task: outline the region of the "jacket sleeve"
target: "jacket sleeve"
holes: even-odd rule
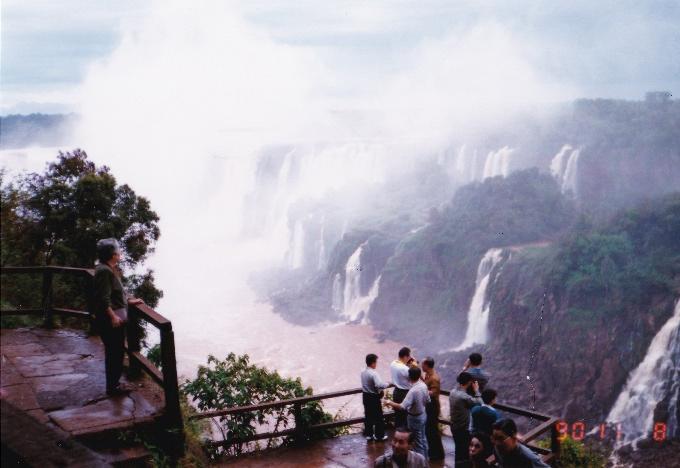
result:
[[[101,270],[97,271],[94,277],[94,300],[96,309],[95,312],[104,313],[111,305],[111,292],[112,288],[111,283],[112,283],[111,279],[112,273],[107,270]]]
[[[466,407],[471,408],[475,406],[481,405],[483,402],[480,396],[473,397],[468,395],[468,398],[465,399]]]

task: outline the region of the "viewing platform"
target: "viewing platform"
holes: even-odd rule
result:
[[[93,270],[58,267],[14,267],[0,269],[1,274],[42,274],[42,307],[2,310],[2,316],[27,315],[42,318],[43,326],[1,329],[0,346],[2,360],[0,390],[2,405],[2,463],[15,464],[22,461],[31,466],[108,466],[148,461],[150,456],[138,434],[156,434],[172,460],[178,460],[184,452],[184,425],[180,408],[173,329],[171,322],[146,305],[129,306],[131,319],[158,329],[160,338],[161,370],[142,354],[140,338],[130,329],[126,348],[130,393],[109,398],[105,391],[104,348],[100,338],[87,331],[92,317],[87,311],[55,307],[52,303],[52,283],[54,274],[77,275],[91,283]],[[231,437],[226,432],[223,439],[203,440],[205,449],[220,450],[239,444],[246,448],[241,456],[221,459],[214,463],[219,466],[338,467],[371,466],[375,458],[390,450],[390,442],[367,442],[360,434],[352,433],[363,425],[363,416],[311,425],[302,418],[304,405],[361,394],[360,388],[191,414],[188,418],[218,423],[226,418],[270,408],[291,408],[291,416],[282,430],[266,432],[266,426],[245,438]],[[537,412],[498,403],[495,407],[509,416],[524,418],[522,441],[549,462],[554,461],[559,451],[557,418]],[[303,443],[315,431],[347,427],[349,434]],[[250,452],[255,442],[284,438],[294,442],[278,448]],[[54,316],[75,317],[82,320],[81,328],[53,328]],[[453,466],[453,440],[445,432],[443,439],[447,460],[430,465],[434,467]],[[534,445],[539,438],[548,438],[550,449]],[[441,416],[439,422],[446,428],[450,422]],[[446,400],[449,392],[441,391],[442,401]],[[125,441],[124,434],[131,434],[131,440]],[[385,413],[388,421],[394,413]]]

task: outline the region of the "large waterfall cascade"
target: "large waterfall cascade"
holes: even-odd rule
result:
[[[667,423],[667,434],[676,436],[679,431],[676,415],[680,388],[680,300],[678,300],[671,318],[665,323],[652,340],[643,361],[631,372],[625,385],[606,419],[608,423],[619,424],[622,437],[618,444],[622,445],[632,443],[634,447],[638,442],[650,435],[654,425],[654,411],[659,402],[670,396],[669,412],[670,417]]]
[[[578,187],[577,183],[578,169],[578,164],[581,152],[580,148],[575,149],[570,145],[567,144],[562,147],[552,160],[550,166],[551,173],[558,181],[563,193],[570,192],[576,197]]]
[[[303,145],[289,148],[279,154],[267,154],[268,160],[279,159],[281,163],[265,165],[255,182],[256,198],[260,203],[252,209],[262,210],[265,214],[260,233],[280,247],[286,267],[296,269],[309,265],[322,269],[327,263],[328,245],[315,239],[336,236],[324,224],[325,220],[312,220],[303,214],[291,219],[291,210],[296,204],[320,200],[334,192],[363,187],[372,187],[385,181],[389,175],[389,163],[396,150],[384,144],[351,143]],[[316,230],[320,225],[321,233]]]
[[[362,323],[368,323],[368,316],[371,305],[377,297],[379,293],[379,289],[380,275],[376,278],[367,295],[361,295],[361,274],[362,270],[361,261],[361,255],[366,243],[362,243],[357,249],[348,259],[345,270],[345,281],[343,294],[342,296],[343,300],[341,316],[349,321],[355,321],[360,319]],[[335,279],[340,279],[337,275]]]
[[[453,350],[458,351],[466,349],[476,344],[486,344],[488,337],[488,324],[490,309],[490,303],[486,298],[486,291],[490,280],[491,274],[502,258],[503,249],[493,248],[486,252],[479,264],[476,279],[476,287],[468,313],[468,325],[465,337],[460,345]]]

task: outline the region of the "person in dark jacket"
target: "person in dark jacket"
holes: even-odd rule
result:
[[[106,393],[111,396],[123,393],[130,389],[120,383],[123,368],[125,333],[125,324],[127,320],[127,304],[139,304],[143,302],[139,299],[128,298],[123,287],[120,273],[117,267],[121,257],[120,247],[116,239],[111,238],[98,241],[97,246],[98,263],[95,269],[93,303],[95,319],[105,348]]]
[[[492,424],[501,417],[498,412],[494,407],[496,401],[497,393],[495,389],[486,388],[481,394],[483,403],[481,406],[477,406],[471,409],[472,427],[473,431],[482,432],[490,436],[492,433]]]
[[[496,421],[492,426],[493,432],[491,438],[494,445],[494,453],[497,463],[500,468],[551,468],[539,456],[526,446],[519,441],[517,435],[517,427],[514,421],[509,418],[504,418]]]

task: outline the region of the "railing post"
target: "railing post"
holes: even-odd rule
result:
[[[47,328],[53,328],[54,324],[53,317],[53,312],[52,308],[53,304],[53,272],[48,266],[43,271],[42,296],[42,305],[44,320],[44,326]]]
[[[295,444],[301,444],[304,439],[304,426],[302,416],[302,405],[299,403],[295,403],[294,406],[295,433]]]
[[[171,327],[166,326],[160,329],[161,349],[161,361],[164,385],[165,403],[165,407],[166,417],[170,426],[176,433],[176,438],[172,443],[172,449],[178,457],[184,455],[184,436],[183,423],[180,405],[180,399],[177,372],[174,337],[174,333]]]
[[[134,357],[133,353],[141,351],[141,324],[134,306],[130,305],[128,308],[128,320],[126,333],[127,337],[127,342],[129,362],[129,369],[128,374],[130,378],[135,379],[140,377],[142,370],[141,365],[138,360]]]
[[[557,422],[554,422],[551,427],[550,432],[551,430],[551,450],[555,458],[559,458],[560,454],[560,434],[557,428]]]

